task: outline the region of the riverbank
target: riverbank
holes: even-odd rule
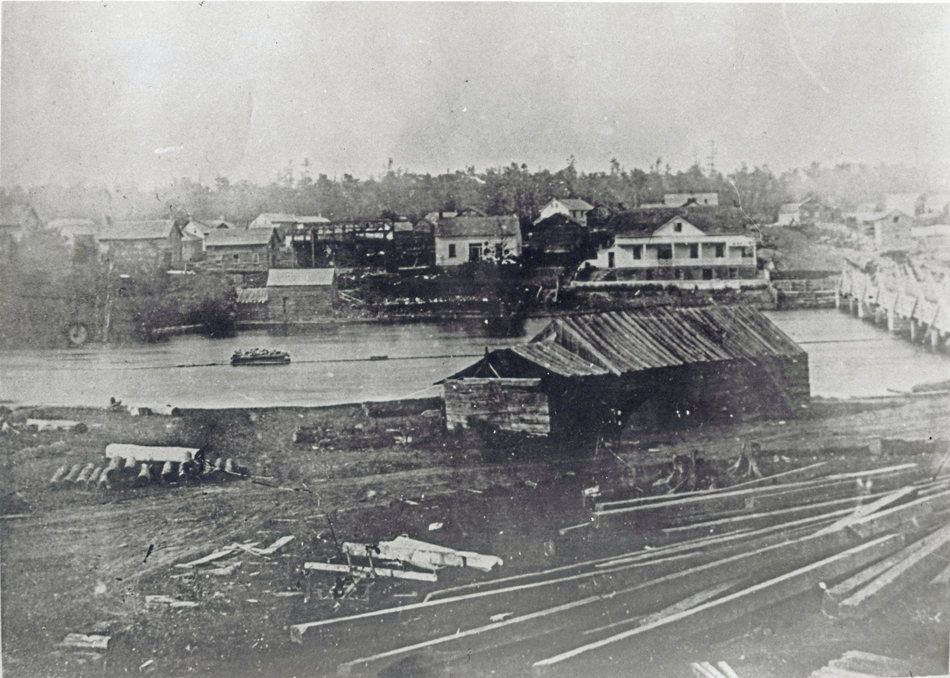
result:
[[[341,639],[338,646],[291,645],[288,625],[419,601],[433,590],[568,564],[641,546],[650,535],[637,531],[579,529],[560,534],[560,528],[585,522],[582,489],[599,485],[603,494],[657,491],[653,482],[669,472],[671,457],[697,449],[703,458],[725,466],[744,442],[760,442],[762,471],[768,475],[822,461],[844,471],[909,461],[934,469],[945,454],[950,415],[950,396],[934,396],[842,401],[815,399],[797,420],[724,423],[660,432],[628,430],[614,446],[593,458],[552,457],[512,447],[502,463],[485,463],[483,441],[444,433],[437,399],[313,408],[242,408],[182,411],[178,416],[140,416],[97,408],[22,408],[4,413],[2,563],[4,669],[12,676],[110,676],[138,672],[161,676],[334,675],[336,663],[371,644],[371,639]],[[898,655],[915,651],[934,663],[947,655],[933,641],[947,630],[936,617],[945,601],[907,599],[907,626],[893,627],[893,617],[829,629],[820,612],[806,608],[777,628],[716,640],[715,658],[726,659],[741,674],[799,678],[849,648]],[[385,579],[344,598],[332,597],[333,576],[303,573],[302,563],[335,558],[337,540],[373,542],[401,535],[502,557],[505,566],[489,574],[451,568],[440,571],[438,585]],[[211,483],[54,489],[47,482],[59,466],[102,462],[108,442],[207,447],[212,456],[228,456],[249,468],[252,478]],[[286,535],[295,539],[271,556],[240,555],[221,561],[223,575],[192,574],[175,566],[237,542],[271,543]],[[699,637],[656,660],[665,675],[686,675],[685,656],[711,657],[709,645]],[[69,632],[90,633],[96,629],[112,638],[106,651],[77,652],[56,646]],[[86,429],[35,431],[24,425],[27,419],[78,421]],[[152,594],[195,605],[174,608],[145,601]]]

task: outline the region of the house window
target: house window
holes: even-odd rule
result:
[[[699,244],[689,244],[690,252],[690,258],[694,259],[699,258]]]
[[[632,251],[633,259],[638,260],[642,259],[642,245],[633,245]]]
[[[657,251],[657,255],[658,259],[663,260],[671,260],[673,257],[673,252],[672,245],[659,245]]]
[[[454,244],[449,244],[448,247],[448,258],[456,258],[456,245]]]
[[[703,268],[702,271],[702,280],[713,280],[713,270],[709,268]]]
[[[255,265],[260,263],[260,254],[255,252],[252,256],[252,261]]]
[[[608,252],[608,268],[615,268],[615,252],[610,251],[612,252]]]
[[[730,268],[729,271],[729,277],[732,279],[736,279],[739,277],[738,272],[738,268]]]
[[[725,244],[715,244],[715,258],[723,258],[725,255]]]
[[[677,221],[674,225],[674,232],[678,233],[682,232],[682,223]]]
[[[468,260],[471,262],[478,262],[481,258],[482,248],[480,244],[469,244],[469,256]]]
[[[741,250],[741,257],[746,258],[752,257],[752,249],[748,247],[742,247]]]
[[[235,262],[239,262],[240,260],[240,254],[233,254],[233,261]]]

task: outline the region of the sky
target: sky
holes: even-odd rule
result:
[[[79,182],[156,186],[184,176],[210,184],[219,176],[265,183],[290,166],[299,177],[306,161],[311,175],[378,177],[388,165],[421,174],[518,164],[557,171],[573,158],[579,171],[607,171],[614,157],[626,168],[648,169],[658,158],[678,171],[698,162],[729,172],[743,163],[781,169],[844,162],[932,165],[950,163],[950,5],[870,4],[557,3],[457,2],[3,2],[0,65],[0,183],[5,186]]]

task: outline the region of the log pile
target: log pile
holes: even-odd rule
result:
[[[814,595],[815,607],[842,619],[864,616],[918,584],[945,587],[950,575],[944,568],[950,555],[950,479],[931,479],[916,464],[902,464],[860,472],[816,475],[827,469],[814,465],[803,472],[760,478],[729,488],[597,503],[592,509],[592,524],[645,534],[656,547],[428,592],[422,602],[290,626],[293,642],[333,643],[343,638],[372,633],[372,651],[354,647],[354,656],[337,667],[339,675],[372,675],[421,651],[449,666],[464,662],[467,672],[509,661],[532,673],[571,676],[582,672],[597,675],[652,646],[726,625],[802,594]]]
[[[108,490],[117,487],[144,487],[151,484],[180,485],[249,477],[249,470],[232,459],[217,458],[214,462],[203,458],[178,461],[144,460],[133,457],[111,456],[98,465],[94,463],[65,465],[58,468],[49,481],[50,487],[78,489],[82,488]]]

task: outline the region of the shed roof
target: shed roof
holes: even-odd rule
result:
[[[458,217],[440,219],[436,225],[435,232],[435,237],[455,237],[478,236],[503,237],[514,236],[520,234],[519,220],[515,215],[509,216],[475,217]]]
[[[333,284],[336,269],[330,268],[315,268],[313,269],[272,269],[268,270],[267,287],[316,286],[328,286]]]
[[[165,220],[135,221],[119,221],[100,229],[96,239],[100,241],[152,240],[167,239],[175,226],[174,220],[167,219]]]
[[[552,373],[566,377],[582,377],[606,375],[618,376],[646,370],[700,363],[782,356],[800,358],[807,354],[758,310],[744,306],[711,306],[694,308],[657,307],[556,318],[530,342],[506,349]],[[466,376],[471,368],[454,376]]]
[[[267,245],[274,236],[273,228],[255,228],[251,229],[215,229],[207,232],[205,239],[205,247]]]

